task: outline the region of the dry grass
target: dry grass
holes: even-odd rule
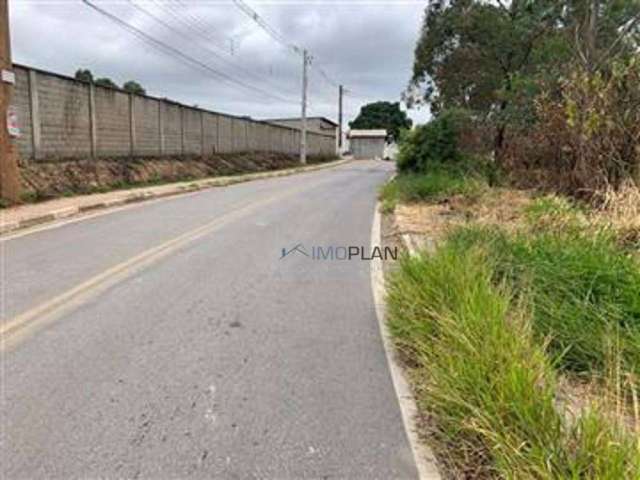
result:
[[[509,231],[514,231],[520,228],[523,224],[525,213],[525,207],[529,205],[534,197],[533,191],[499,188],[487,192],[479,197],[471,199],[462,195],[454,195],[436,204],[422,203],[398,204],[395,210],[395,221],[397,230],[401,233],[427,236],[437,242],[453,229],[466,223],[472,222],[487,226],[498,226]]]
[[[601,226],[605,226],[613,229],[620,243],[627,246],[640,247],[640,188],[630,182],[626,182],[617,191],[610,187],[598,194],[599,206],[594,212],[592,216],[594,223]]]
[[[427,236],[437,242],[453,229],[470,222],[483,226],[498,226],[510,233],[521,231],[525,228],[544,229],[552,228],[561,230],[568,227],[567,222],[577,221],[581,228],[590,228],[597,232],[606,229],[613,232],[620,245],[640,251],[640,189],[631,183],[627,183],[616,191],[612,187],[602,191],[595,197],[597,206],[575,211],[576,215],[570,219],[563,215],[541,214],[535,220],[535,224],[526,222],[527,208],[537,199],[560,205],[565,204],[571,209],[570,201],[563,197],[551,194],[541,196],[532,190],[500,188],[493,189],[471,199],[463,195],[453,195],[435,203],[399,203],[394,211],[395,225],[398,232],[415,236]]]

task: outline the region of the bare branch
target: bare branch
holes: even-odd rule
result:
[[[620,42],[637,26],[640,24],[640,14],[639,14],[629,20],[627,24],[622,30],[616,39],[612,44],[607,50],[604,55],[602,55],[599,61],[597,66],[600,66],[604,59],[609,58],[617,47]]]

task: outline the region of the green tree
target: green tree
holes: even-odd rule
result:
[[[117,84],[110,79],[110,78],[103,77],[95,80],[95,85],[104,87],[115,88],[119,88]]]
[[[132,80],[125,82],[123,86],[123,89],[129,92],[140,95],[144,95],[146,94],[146,90],[137,82]]]
[[[426,8],[421,33],[415,49],[413,75],[405,96],[408,102],[425,102],[436,116],[443,109],[462,108],[470,112],[476,120],[494,128],[494,152],[499,159],[505,143],[507,128],[535,121],[534,98],[543,88],[548,91],[557,90],[559,80],[576,62],[591,71],[611,65],[611,56],[638,51],[637,38],[640,20],[640,3],[636,0],[494,0],[444,0],[430,3]]]
[[[94,81],[92,72],[88,69],[78,69],[75,74],[75,79],[89,83],[93,83],[93,81]]]
[[[471,112],[479,119],[485,121],[490,120],[495,126],[494,149],[497,154],[503,147],[506,129],[511,115],[510,107],[518,103],[515,99],[530,92],[532,84],[528,81],[538,73],[545,50],[544,44],[552,46],[556,61],[561,61],[570,53],[562,42],[554,44],[556,33],[555,27],[562,12],[559,0],[534,0],[490,3],[478,0],[453,0],[430,3],[426,10],[420,37],[416,46],[412,80],[410,85],[412,93],[418,92],[418,100],[428,103],[435,115],[444,109],[462,108]]]
[[[380,101],[365,105],[361,109],[359,114],[356,119],[349,123],[350,128],[355,129],[386,129],[389,135],[398,140],[402,129],[410,129],[412,125],[412,120],[406,116],[406,112],[401,110],[399,102],[394,103],[385,101]]]

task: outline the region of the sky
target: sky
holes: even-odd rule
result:
[[[9,0],[13,60],[17,63],[72,76],[78,68],[89,68],[96,77],[109,77],[120,85],[129,80],[136,80],[153,96],[169,98],[185,104],[258,119],[300,116],[302,57],[292,46],[307,49],[310,55],[308,115],[337,119],[338,101],[338,84],[343,84],[347,92],[344,99],[344,122],[354,119],[363,104],[379,100],[398,101],[410,78],[415,44],[418,36],[426,1],[392,0],[307,1],[221,0],[90,0],[96,7],[136,29],[132,31],[108,16],[93,9],[81,0]],[[416,124],[428,120],[428,110],[407,111]],[[242,9],[242,5],[257,13],[271,35]]]

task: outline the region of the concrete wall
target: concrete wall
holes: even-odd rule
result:
[[[16,107],[20,121],[21,136],[17,140],[18,149],[22,156],[32,157],[33,153],[33,133],[31,127],[31,89],[29,83],[29,72],[21,69],[15,69],[16,82],[13,94],[12,104]]]
[[[364,137],[350,138],[350,145],[351,151],[355,159],[364,159],[383,158],[385,142],[385,138],[370,137],[372,138]]]
[[[34,93],[39,103],[38,110],[38,118],[40,133],[40,143],[39,148],[41,155],[56,158],[67,156],[86,156],[91,154],[89,110],[89,86],[79,82],[69,82],[54,76],[38,76],[34,79]],[[33,123],[36,119],[31,111],[32,130]]]
[[[157,155],[162,153],[160,147],[160,130],[159,111],[161,107],[161,103],[154,99],[147,98],[140,96],[132,96],[133,101],[134,139],[134,151],[140,155]]]
[[[130,96],[124,92],[103,88],[94,88],[96,136],[96,153],[105,156],[122,156],[131,154],[130,135]],[[60,152],[60,157],[72,157],[77,155],[64,155],[65,152]],[[82,85],[88,91],[89,85]]]
[[[143,156],[207,155],[215,153],[237,153],[255,151],[295,154],[299,152],[300,132],[298,128],[273,124],[182,105],[168,100],[132,94],[119,90],[90,85],[72,78],[19,65],[14,65],[16,80],[13,103],[17,110],[21,131],[17,144],[22,160],[44,161],[87,158]],[[334,134],[307,132],[308,155],[332,155],[336,154]]]

